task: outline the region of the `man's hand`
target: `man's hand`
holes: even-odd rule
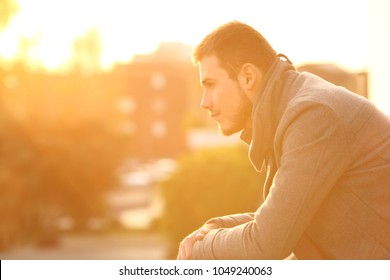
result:
[[[196,241],[201,240],[205,237],[210,230],[215,229],[218,227],[215,225],[207,225],[195,231],[189,235],[185,238],[183,240],[180,244],[179,248],[179,252],[177,258],[179,260],[188,260],[192,259],[192,253],[193,247]]]

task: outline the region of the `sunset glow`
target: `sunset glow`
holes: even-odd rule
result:
[[[198,258],[199,250],[214,252],[207,258],[285,258],[387,258],[382,219],[386,197],[378,193],[365,200],[367,194],[385,186],[384,172],[389,128],[385,114],[390,117],[390,0],[42,0],[0,0],[0,188],[2,197],[0,220],[0,260],[168,260]],[[337,223],[341,236],[329,230],[329,242],[323,242],[321,234],[311,241],[321,252],[311,254],[304,238],[298,242],[299,235],[332,228]],[[230,22],[214,33],[220,42],[204,40],[199,49],[199,66],[191,63],[191,50],[216,28]],[[246,33],[247,24],[261,33],[278,55],[250,41],[259,34]],[[346,207],[340,216],[348,219],[337,221],[327,209],[339,209],[344,200]],[[236,67],[237,58],[246,53],[254,56]],[[217,220],[226,228],[208,233]],[[21,272],[43,271],[42,270],[8,269],[13,276]],[[253,57],[259,56],[268,60],[259,67]],[[216,57],[220,48],[232,58]],[[339,189],[350,190],[350,200]],[[351,234],[358,226],[360,231],[351,239]],[[358,214],[369,213],[358,222]],[[374,266],[366,274],[380,271]],[[266,221],[263,235],[261,218]],[[322,274],[313,269],[314,276]],[[218,52],[208,51],[215,46]]]
[[[169,0],[165,1],[81,0],[56,1],[50,0],[18,0],[20,10],[4,31],[0,33],[0,56],[7,59],[20,57],[19,43],[21,36],[29,41],[28,58],[33,65],[43,65],[49,69],[57,69],[65,66],[71,55],[73,40],[92,29],[96,29],[99,33],[102,45],[100,60],[102,67],[106,68],[117,62],[128,62],[136,53],[149,53],[156,49],[160,42],[180,42],[193,45],[212,29],[225,22],[235,19],[252,25],[265,35],[277,51],[285,53],[296,63],[309,61],[334,62],[348,68],[361,69],[366,67],[368,31],[367,22],[367,0],[329,1],[312,1],[308,0],[288,1],[283,0],[271,1],[255,1],[251,0],[233,1],[187,1]]]

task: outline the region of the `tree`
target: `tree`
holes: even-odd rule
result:
[[[56,225],[59,217],[64,216],[73,219],[76,228],[84,230],[91,218],[106,217],[106,193],[119,184],[117,174],[118,168],[128,156],[129,136],[120,130],[121,118],[116,106],[116,96],[100,76],[83,77],[79,75],[53,75],[28,73],[26,70],[7,73],[18,81],[14,87],[7,88],[2,98],[0,119],[0,248],[9,246],[21,241],[26,241],[43,244],[53,244],[57,237]]]
[[[97,29],[91,29],[83,36],[75,39],[73,45],[73,67],[80,72],[84,74],[92,74],[100,70],[101,43],[101,40],[99,32]]]
[[[4,29],[7,25],[13,16],[17,13],[18,9],[18,6],[15,0],[0,0],[0,30]]]

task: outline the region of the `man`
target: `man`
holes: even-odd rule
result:
[[[249,144],[249,157],[256,170],[267,169],[267,178],[264,188],[265,201],[255,212],[214,218],[206,222],[204,226],[187,237],[180,244],[178,259],[284,259],[292,253],[299,259],[390,259],[390,120],[366,99],[308,73],[299,73],[285,55],[278,55],[261,34],[248,25],[234,21],[221,26],[207,36],[194,50],[194,61],[199,64],[201,83],[204,89],[201,105],[218,124],[221,132],[227,136],[241,131],[241,138]]]

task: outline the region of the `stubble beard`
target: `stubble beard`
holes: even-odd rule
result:
[[[248,121],[251,117],[252,109],[252,103],[242,90],[240,90],[241,99],[240,105],[237,109],[231,116],[230,120],[230,125],[227,127],[222,127],[220,123],[219,125],[219,129],[222,134],[226,136],[229,136],[234,134],[244,129]]]

